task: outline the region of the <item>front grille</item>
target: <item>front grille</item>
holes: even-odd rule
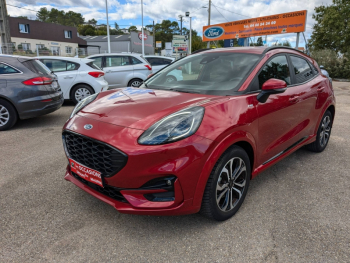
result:
[[[70,158],[89,168],[99,171],[103,177],[109,177],[114,175],[122,169],[126,165],[127,159],[127,155],[109,145],[87,137],[67,131],[63,133],[63,139],[65,144],[65,148],[69,157]]]
[[[116,188],[109,186],[108,185],[103,188],[98,185],[92,183],[87,181],[80,177],[76,174],[72,172],[71,172],[74,177],[84,184],[97,191],[100,193],[113,199],[122,202],[127,202],[127,201],[117,188]]]

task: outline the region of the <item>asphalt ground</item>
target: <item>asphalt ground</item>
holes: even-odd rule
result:
[[[74,107],[70,104],[66,104],[59,110],[46,116],[19,122],[11,131],[0,132],[0,262],[185,262],[350,262],[350,140],[349,136],[350,124],[350,83],[334,82],[337,101],[336,116],[329,145],[323,153],[317,154],[301,149],[291,155],[253,180],[245,201],[239,212],[232,219],[220,223],[208,220],[198,214],[185,216],[171,217],[138,216],[120,214],[112,207],[102,202],[63,179],[67,162],[62,146],[60,130]]]

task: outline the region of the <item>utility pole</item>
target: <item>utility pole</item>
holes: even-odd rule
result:
[[[208,27],[210,24],[211,10],[211,0],[209,0],[208,13]],[[210,41],[208,41],[207,44],[207,48],[210,48]]]
[[[299,38],[300,34],[298,31],[296,41],[296,47],[294,48],[298,49],[299,45]]]
[[[111,53],[110,38],[109,26],[108,13],[108,5],[107,0],[105,0],[106,5],[106,9],[107,25],[107,32],[108,48],[108,53]]]
[[[180,18],[180,26],[181,24],[180,29],[180,33],[181,31],[180,35],[183,35],[182,28],[183,16],[181,15],[177,16]]]
[[[145,56],[144,51],[144,35],[143,20],[143,0],[141,0],[141,5],[142,19],[142,54],[143,58]]]
[[[155,52],[156,47],[155,40],[155,24],[153,20],[153,40],[154,54]]]

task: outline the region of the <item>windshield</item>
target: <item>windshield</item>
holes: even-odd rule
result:
[[[157,89],[172,90],[195,93],[226,95],[238,90],[241,83],[245,78],[256,62],[259,60],[260,56],[255,54],[226,52],[216,52],[214,53],[203,53],[189,56],[176,62],[175,62],[157,73],[146,81],[144,86],[151,89]]]

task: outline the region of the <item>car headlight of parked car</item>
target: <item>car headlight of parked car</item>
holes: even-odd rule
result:
[[[146,131],[142,134],[138,140],[139,144],[146,145],[156,145],[169,143],[177,141],[188,137],[195,133],[199,127],[202,121],[205,111],[204,107],[198,106],[193,107],[185,109],[172,114],[162,119],[154,124]]]
[[[75,114],[76,114],[83,108],[89,104],[93,101],[94,101],[98,94],[98,93],[91,95],[88,97],[87,97],[79,102],[75,107],[70,116],[71,119]]]

